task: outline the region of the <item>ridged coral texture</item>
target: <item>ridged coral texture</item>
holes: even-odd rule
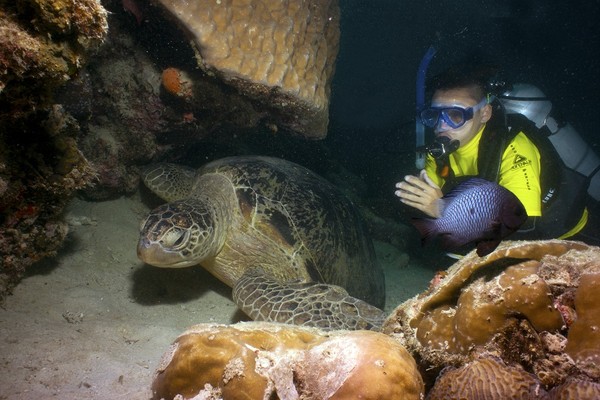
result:
[[[534,376],[517,367],[507,366],[502,361],[491,359],[484,359],[474,361],[460,368],[451,370],[439,377],[434,387],[428,394],[427,400],[450,399],[518,399],[527,400],[539,398],[538,394],[543,391]]]
[[[236,85],[249,96],[264,97],[274,89],[284,95],[274,107],[289,108],[289,102],[299,102],[294,108],[307,110],[312,113],[327,111],[329,102],[330,86],[339,45],[339,9],[337,0],[287,0],[282,1],[262,0],[159,0],[191,34],[198,49],[202,67],[216,71],[227,81],[242,81],[249,84]],[[285,96],[292,100],[285,101]]]

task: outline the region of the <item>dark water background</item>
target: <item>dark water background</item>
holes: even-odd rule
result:
[[[386,190],[391,196],[393,182],[402,177],[413,166],[415,90],[415,76],[420,61],[430,44],[439,49],[429,68],[429,76],[454,63],[475,59],[498,64],[509,82],[525,82],[538,86],[594,149],[600,154],[600,137],[597,131],[600,127],[600,52],[599,33],[600,1],[510,0],[455,1],[341,0],[341,45],[333,87],[329,141],[336,157],[370,181],[370,191]]]

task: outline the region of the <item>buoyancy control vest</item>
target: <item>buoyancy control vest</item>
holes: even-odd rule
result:
[[[508,146],[518,133],[522,132],[537,147],[540,154],[540,184],[541,188],[542,216],[534,220],[512,238],[521,239],[556,238],[571,230],[580,221],[585,209],[589,178],[567,167],[546,134],[537,128],[536,124],[521,114],[505,114],[502,104],[497,100],[492,101],[493,115],[486,125],[479,144],[477,165],[479,177],[498,183],[500,178],[499,174],[503,155]]]

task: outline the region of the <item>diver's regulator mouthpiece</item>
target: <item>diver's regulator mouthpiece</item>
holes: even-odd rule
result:
[[[446,156],[455,151],[459,148],[460,144],[459,140],[452,140],[448,137],[444,136],[439,136],[441,137],[436,138],[434,142],[430,144],[418,147],[417,152],[423,153],[427,153],[436,159]]]

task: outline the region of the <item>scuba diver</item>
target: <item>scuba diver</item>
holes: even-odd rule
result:
[[[527,217],[518,230],[510,235],[510,239],[527,240],[558,238],[580,240],[595,245],[600,244],[600,235],[596,231],[600,223],[590,220],[598,216],[589,214],[587,205],[596,206],[600,195],[600,159],[585,144],[570,125],[562,122],[550,113],[551,104],[538,89],[530,85],[517,85],[513,87],[492,80],[495,74],[490,68],[459,65],[450,68],[433,79],[431,83],[433,94],[430,106],[418,109],[418,118],[423,125],[434,130],[434,142],[417,150],[427,153],[424,167],[418,176],[409,175],[396,185],[396,193],[401,202],[414,208],[435,219],[442,217],[440,198],[468,178],[478,177],[498,184],[514,194],[525,209]],[[585,150],[569,148],[571,140],[574,147],[584,144]]]

